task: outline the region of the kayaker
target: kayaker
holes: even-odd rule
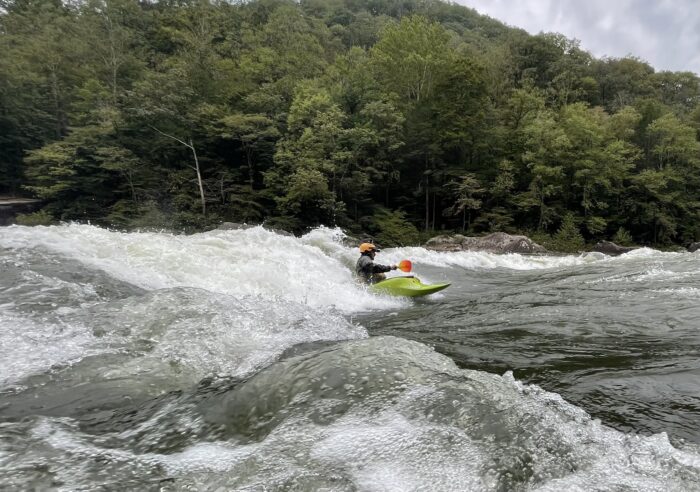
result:
[[[385,279],[386,277],[383,273],[397,269],[397,265],[392,265],[388,266],[374,263],[375,254],[380,251],[373,243],[362,243],[359,248],[361,255],[356,264],[356,272],[359,278],[365,282],[371,284],[373,284]]]

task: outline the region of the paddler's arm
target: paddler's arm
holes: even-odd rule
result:
[[[396,270],[397,269],[397,265],[382,265],[374,263],[372,267],[372,273],[383,273],[388,272],[392,270]]]

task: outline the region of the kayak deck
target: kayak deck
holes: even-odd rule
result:
[[[389,278],[371,286],[370,289],[374,292],[396,296],[416,297],[428,295],[438,292],[450,286],[450,283],[430,284],[424,284],[416,277],[411,276],[409,277],[395,277]]]

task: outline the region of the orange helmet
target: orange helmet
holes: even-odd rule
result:
[[[374,244],[370,243],[362,243],[359,248],[361,253],[371,252],[371,251],[375,252],[379,252],[380,251]]]

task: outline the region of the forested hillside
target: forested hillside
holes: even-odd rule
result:
[[[24,221],[78,220],[118,227],[163,226],[193,230],[225,221],[261,222],[297,232],[320,223],[368,232],[389,243],[408,243],[434,231],[553,233],[563,227],[577,229],[587,239],[610,238],[659,245],[700,240],[700,79],[692,73],[658,72],[639,59],[595,59],[574,41],[557,34],[530,35],[460,6],[433,0],[266,0],[246,2],[91,0],[0,0],[0,193],[40,197],[46,206]]]

